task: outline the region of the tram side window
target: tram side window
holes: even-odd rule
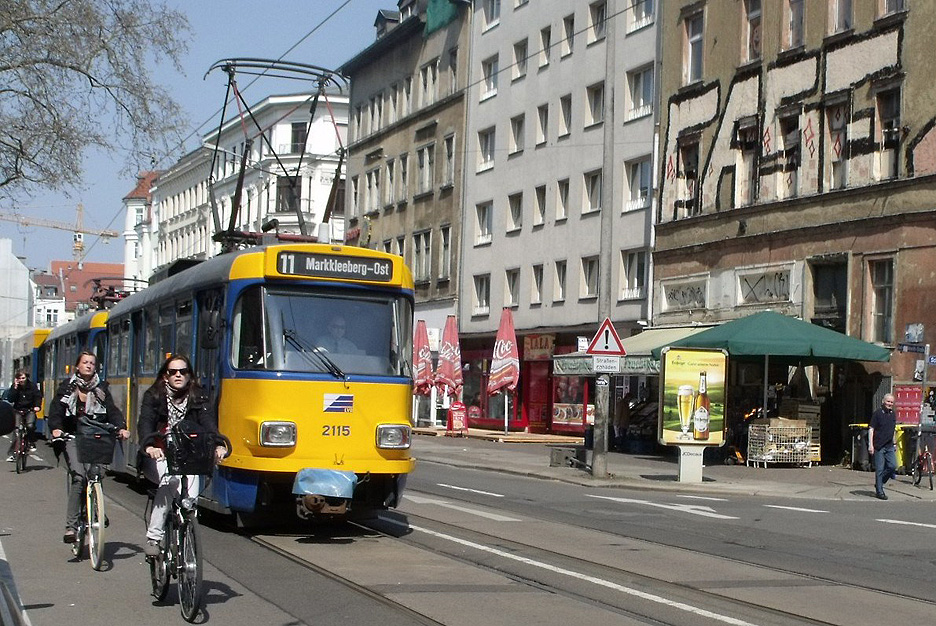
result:
[[[159,314],[160,337],[159,346],[161,353],[159,361],[173,353],[173,331],[172,327],[173,317],[173,308],[170,306],[161,308]]]
[[[130,346],[129,342],[130,334],[130,319],[124,319],[119,322],[120,327],[119,338],[120,345],[119,350],[118,374],[125,375],[129,373],[129,362]]]
[[[261,298],[260,287],[257,287],[244,292],[235,305],[233,318],[232,359],[235,367],[251,369],[265,369]]]
[[[95,336],[92,351],[97,357],[97,368],[98,372],[101,376],[105,376],[105,369],[107,361],[106,356],[108,354],[107,349],[107,333],[101,332]]]
[[[156,321],[156,316],[146,311],[144,325],[144,339],[142,343],[145,347],[143,351],[143,368],[145,373],[155,372],[159,361],[158,356],[158,346],[157,342],[158,332],[158,327]]]
[[[176,333],[175,352],[181,353],[192,358],[192,303],[190,300],[178,304],[176,311]]]

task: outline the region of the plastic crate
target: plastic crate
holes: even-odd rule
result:
[[[772,426],[765,424],[750,424],[748,438],[747,464],[757,466],[762,463],[766,468],[767,463],[784,464],[810,465],[812,456],[811,443],[812,429],[808,426]]]

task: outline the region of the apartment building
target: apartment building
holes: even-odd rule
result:
[[[402,255],[413,272],[415,283],[415,318],[426,322],[432,344],[436,346],[447,316],[456,313],[459,267],[458,251],[461,244],[462,162],[465,150],[465,96],[468,72],[470,8],[467,3],[444,0],[400,0],[397,11],[380,11],[376,20],[377,39],[338,69],[351,80],[350,103],[351,117],[346,214],[347,220],[346,243]],[[420,420],[427,410],[422,406]]]
[[[936,88],[930,78],[932,25],[936,16],[936,4],[900,0],[743,0],[731,3],[705,1],[664,3],[662,10],[663,48],[660,190],[653,259],[653,324],[713,324],[770,308],[888,347],[903,341],[909,325],[923,324],[924,332],[915,340],[936,341],[934,311],[936,199],[936,121],[932,106]],[[911,408],[923,369],[918,355],[895,352],[888,364],[849,363],[808,372],[780,367],[770,369],[767,381],[779,392],[810,399],[821,408],[824,461],[842,453],[850,422],[865,420],[887,390],[905,394]],[[739,366],[734,372],[735,408],[752,401],[743,394],[763,382],[763,375]]]
[[[460,295],[458,311],[466,372],[465,403],[480,408],[480,418],[469,418],[473,425],[503,427],[503,396],[486,397],[487,374],[502,308],[511,309],[522,353],[518,402],[510,402],[509,429],[583,432],[582,407],[594,403],[594,377],[554,377],[552,356],[578,351],[580,337],[592,338],[603,318],[609,316],[623,337],[638,331],[650,319],[647,298],[653,206],[654,137],[658,40],[655,2],[647,0],[602,0],[572,3],[561,0],[481,0],[474,3],[471,38]]]

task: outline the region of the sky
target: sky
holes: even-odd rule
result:
[[[218,60],[232,57],[279,58],[302,39],[297,47],[284,56],[285,60],[335,69],[367,46],[375,39],[374,23],[378,9],[396,9],[396,0],[265,0],[261,2],[242,0],[165,0],[168,5],[186,14],[192,29],[188,51],[182,62],[185,75],[180,75],[169,65],[153,68],[154,79],[166,87],[185,111],[194,134],[180,153],[159,163],[159,168],[167,168],[181,155],[196,147],[198,139],[216,127],[225,96],[226,74],[216,69],[204,79],[206,72]],[[77,204],[83,205],[83,224],[85,228],[122,232],[124,225],[123,198],[133,190],[137,180],[121,173],[125,159],[90,150],[84,157],[84,175],[82,188],[68,194],[64,192],[41,192],[13,206],[0,205],[0,211],[9,212],[14,208],[21,215],[74,224]],[[72,259],[72,232],[0,221],[0,238],[11,238],[14,254],[23,257],[28,268],[48,270],[50,261]],[[253,76],[240,76],[237,82],[248,103],[253,104],[272,94],[298,92],[308,88],[303,82],[262,79],[246,88]],[[86,262],[123,263],[123,241],[121,236],[106,242],[91,234],[84,236]]]

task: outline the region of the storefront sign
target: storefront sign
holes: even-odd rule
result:
[[[721,445],[724,441],[726,389],[727,354],[724,350],[697,350],[676,348],[672,349],[665,348],[661,356],[661,408],[659,420],[659,442],[665,445]]]
[[[537,335],[527,335],[523,337],[523,361],[547,361],[551,359],[553,355],[555,344],[555,334],[539,334]]]

